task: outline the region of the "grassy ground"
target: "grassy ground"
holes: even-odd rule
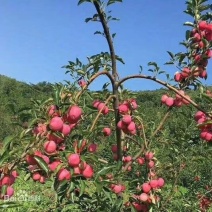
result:
[[[25,181],[26,176],[24,172],[22,172],[15,182],[14,187],[15,192],[13,197],[11,200],[11,202],[7,202],[2,200],[0,204],[5,203],[11,204],[11,203],[13,199],[15,204],[21,205],[19,207],[3,209],[0,209],[1,211],[14,212],[32,212],[47,211],[49,208],[54,206],[55,200],[55,196],[54,192],[51,188],[50,182],[46,182],[45,184],[41,184],[37,182],[32,182],[34,181],[30,178],[29,180]]]

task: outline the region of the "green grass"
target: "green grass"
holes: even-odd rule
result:
[[[39,182],[35,182],[30,178],[26,182],[24,178],[26,177],[24,172],[21,172],[19,177],[16,180],[14,187],[15,192],[12,200],[16,200],[13,202],[16,203],[20,205],[19,207],[3,209],[0,211],[15,212],[21,212],[46,211],[51,207],[53,207],[55,203],[55,194],[51,187],[51,183],[52,182],[48,181],[44,184],[40,184]],[[1,200],[0,204],[1,203],[8,203],[8,202]],[[25,199],[24,197],[25,194]]]

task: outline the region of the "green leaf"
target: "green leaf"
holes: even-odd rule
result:
[[[86,73],[82,70],[77,70],[77,73],[84,76],[85,74]]]
[[[199,12],[201,12],[207,10],[211,8],[211,5],[209,4],[207,5],[200,5],[198,8]]]
[[[48,174],[49,173],[49,169],[47,163],[43,160],[44,159],[38,156],[34,156],[34,158],[42,169]]]
[[[96,32],[93,33],[95,34],[99,34],[103,35],[104,33],[100,31],[96,31]]]
[[[15,137],[15,136],[10,135],[6,137],[5,137],[3,141],[4,149],[7,149],[8,147]]]
[[[148,66],[154,66],[155,68],[156,73],[159,69],[159,68],[156,62],[150,62],[149,61]]]
[[[194,14],[192,10],[188,9],[183,12],[192,16],[194,16]]]
[[[81,0],[78,2],[78,6],[79,5],[86,2],[91,2],[91,0]],[[93,2],[93,1],[92,0],[92,2]]]
[[[170,78],[170,75],[168,74],[166,74],[167,80],[171,79]]]
[[[116,167],[113,165],[108,167],[103,167],[101,170],[96,173],[96,175],[95,179],[99,179],[97,178],[101,175],[104,175],[108,173],[113,169]]]
[[[121,19],[115,18],[111,18],[111,20],[119,21]]]
[[[104,84],[102,88],[104,90],[111,84],[108,82]]]
[[[202,40],[204,45],[204,46],[208,46],[208,41],[207,40],[203,38]]]
[[[148,65],[148,66],[152,66],[150,65],[157,67],[157,63],[153,62],[149,62]]]
[[[179,63],[180,65],[186,56],[186,54],[181,54],[179,57]]]
[[[188,30],[186,32],[186,39],[187,41],[190,37],[191,32],[192,31]]]
[[[87,23],[93,19],[91,18],[86,18],[85,21]]]
[[[116,55],[116,60],[117,60],[123,64],[125,64],[125,61],[124,63],[123,59]]]
[[[109,0],[107,4],[107,6],[108,6],[114,3],[118,2],[122,2],[122,0]]]
[[[110,202],[112,202],[113,201],[112,196],[112,194],[108,188],[104,187],[103,191],[105,195],[109,200],[110,198]]]
[[[10,157],[9,152],[7,149],[5,150],[4,151],[1,155],[0,160],[0,165],[1,165]]]
[[[184,187],[180,186],[178,188],[179,192],[178,190],[177,194],[179,197],[180,193],[184,196],[187,192],[188,194],[188,189]]]
[[[140,64],[139,68],[140,66],[140,70],[139,73],[142,73],[143,69],[143,68]]]
[[[173,65],[175,63],[171,61],[168,62],[167,62],[163,65]]]
[[[56,177],[55,179],[54,186],[55,191],[59,194],[57,195],[61,195],[65,193],[68,187],[67,184],[68,184],[67,181],[63,180],[65,181],[58,181]]]
[[[208,94],[202,93],[202,96],[206,99],[211,103],[212,103],[212,98],[207,95]]]
[[[147,70],[150,72],[154,72],[154,70],[150,69]]]
[[[165,71],[159,71],[158,74],[166,73],[165,72]]]
[[[118,161],[116,167],[116,169],[120,171],[121,170],[123,165],[122,161]]]
[[[84,180],[80,180],[80,191],[79,198],[83,193],[84,195],[85,187],[86,187],[85,182]]]
[[[67,191],[67,193],[69,193],[73,192],[75,188],[75,184],[72,182],[71,182]]]
[[[22,206],[21,204],[17,204],[16,202],[8,201],[7,203],[7,199],[6,201],[5,199],[3,203],[0,203],[0,208],[4,209],[8,208],[6,209],[11,208],[16,208]]]
[[[99,193],[101,192],[103,187],[103,183],[99,182],[96,181],[95,183],[95,187],[98,194]]]
[[[15,137],[16,136],[7,136],[3,141],[4,147],[2,148],[0,160],[0,165],[2,165],[10,156],[11,158],[10,153],[10,148],[12,148],[11,145],[12,142]]]
[[[116,203],[115,201],[111,210],[112,211],[121,211],[121,208],[123,203],[122,198],[118,197],[120,198],[117,198]]]
[[[190,22],[186,22],[182,25],[194,27],[194,23]]]
[[[130,204],[131,210],[131,212],[137,212],[135,208],[131,205]]]
[[[1,188],[1,193],[2,195],[6,194],[7,190],[7,185],[3,185]]]
[[[43,102],[40,104],[45,105],[48,103],[49,103],[53,101],[53,98],[51,97],[46,100],[42,101]]]
[[[26,181],[30,179],[31,177],[31,173],[27,173],[24,177],[24,181]]]
[[[174,58],[174,54],[172,52],[168,51],[167,52],[170,56],[173,60]]]

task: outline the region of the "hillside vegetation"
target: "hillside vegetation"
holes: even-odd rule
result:
[[[44,99],[52,95],[52,88],[50,83],[42,82],[35,85],[30,85],[26,83],[20,82],[14,79],[1,75],[0,76],[0,95],[1,99],[0,104],[0,126],[1,130],[0,131],[0,139],[1,141],[4,137],[17,131],[19,128],[12,124],[17,120],[17,116],[19,112],[25,108],[29,108],[32,105],[31,100],[34,99]],[[22,123],[18,124],[22,125]],[[21,120],[24,120],[24,116],[23,119]]]
[[[22,82],[16,80],[2,75],[0,75],[0,94],[1,98],[0,107],[0,117],[1,115],[0,124],[1,129],[0,134],[0,141],[9,134],[16,132],[18,126],[13,125],[18,119],[17,114],[18,116],[19,112],[32,106],[32,100],[36,99],[39,100],[45,100],[53,95],[53,88],[51,83],[45,82],[41,82],[37,84],[29,84]],[[161,104],[160,101],[161,96],[168,91],[164,89],[158,89],[160,90],[148,91],[138,91],[133,93],[137,96],[137,100],[141,106],[140,108],[141,112],[144,111],[147,115],[147,119],[151,120],[153,114],[156,115],[155,110],[158,113],[163,113],[165,109]],[[199,103],[204,105],[204,102],[200,99],[195,91],[191,91],[187,92],[193,97],[193,100]],[[186,110],[193,110],[189,107],[183,109],[183,111],[186,112]],[[24,122],[24,112],[22,114],[21,120]],[[172,118],[176,119],[175,122],[179,118],[177,114],[177,116]],[[178,112],[182,113],[182,109],[179,109]],[[23,123],[19,123],[21,128],[22,125],[23,127]]]
[[[178,108],[167,109],[167,107],[161,104],[160,99],[165,92],[171,94],[168,90],[162,89],[151,91],[141,91],[133,92],[132,95],[135,96],[139,105],[138,113],[143,118],[145,130],[147,135],[153,133],[166,113],[167,118],[163,127],[152,141],[151,146],[157,153],[157,157],[159,161],[158,168],[158,173],[165,177],[166,182],[166,186],[164,190],[162,203],[167,211],[192,211],[193,207],[198,208],[199,203],[198,198],[198,193],[207,195],[203,200],[211,195],[208,191],[211,189],[212,183],[211,147],[203,142],[199,137],[199,131],[193,118],[194,114],[196,113],[196,109],[190,105]],[[0,134],[0,140],[3,140],[5,136],[17,133],[24,127],[28,120],[30,112],[27,109],[33,106],[33,99],[43,100],[47,99],[53,95],[53,88],[51,84],[46,82],[42,82],[35,85],[30,85],[4,76],[0,76],[0,93],[1,97],[0,114],[1,115],[0,124],[1,129]],[[31,208],[39,210],[43,207],[52,206],[54,203],[52,194],[45,194],[44,190],[49,186],[48,182],[43,185],[37,184],[36,194],[41,195],[43,202],[35,202],[22,206],[21,210],[27,210]],[[207,100],[201,99],[197,91],[187,91],[193,100],[204,106]],[[31,183],[27,183],[23,186],[22,182],[26,175],[22,173],[16,186],[16,190],[28,190]],[[92,101],[88,96],[84,96],[86,104],[91,105]],[[102,145],[109,145],[111,141],[107,144],[100,144],[100,150]],[[176,179],[174,185],[172,185],[173,179]],[[43,210],[47,212],[47,207]],[[19,126],[15,125],[18,121]]]

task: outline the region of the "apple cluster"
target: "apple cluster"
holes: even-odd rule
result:
[[[212,129],[211,118],[207,117],[206,114],[201,111],[199,111],[195,114],[194,118],[198,125],[198,127],[201,131],[200,136],[202,139],[208,142],[211,142],[212,140]]]
[[[164,104],[169,107],[181,107],[181,106],[190,104],[189,101],[184,98],[178,94],[175,95],[175,98],[169,96],[165,94],[163,96],[162,94],[161,100],[162,104]],[[188,99],[190,100],[190,97],[188,95],[187,96],[183,90],[179,90],[179,93],[184,96]]]
[[[19,176],[16,170],[14,170],[10,173],[6,174],[1,173],[0,176],[0,198],[3,199],[13,196],[14,192],[14,189],[12,185],[14,184],[17,177]]]
[[[207,78],[207,76],[206,67],[208,63],[208,59],[212,57],[212,50],[209,49],[209,44],[212,40],[212,24],[205,21],[200,21],[194,29],[190,32],[190,36],[189,40],[191,51],[190,59],[192,67],[188,66],[183,68],[181,72],[176,72],[174,77],[175,81],[180,82],[188,78],[193,77]]]
[[[100,110],[103,115],[107,115],[109,113],[109,109],[107,105],[106,107],[106,104],[98,100],[95,100],[93,103],[93,107],[97,109],[98,109],[99,112]]]
[[[137,192],[136,194],[132,194],[131,196],[133,200],[133,201],[129,202],[129,201],[125,203],[125,206],[128,207],[131,205],[135,208],[136,211],[149,211],[150,204],[155,203],[160,200],[158,193],[159,193],[161,188],[165,185],[165,180],[162,178],[157,176],[156,171],[155,163],[156,159],[153,152],[149,151],[145,153],[143,157],[139,157],[131,164],[137,164],[140,166],[146,166],[147,170],[149,170],[148,175],[148,180],[136,188]],[[114,183],[114,176],[111,174],[107,174],[107,179],[113,182],[110,186],[111,191],[120,196],[127,189],[125,185],[123,183],[119,182]],[[124,165],[129,162],[133,162],[133,160],[132,156],[128,155],[127,156],[123,156],[122,160]],[[117,145],[113,145],[112,144],[111,149],[113,153],[116,153],[117,149]],[[131,172],[132,168],[133,167],[129,166],[131,168],[126,170]],[[139,171],[137,174],[138,177],[142,175]]]
[[[146,166],[149,171],[148,176],[148,180],[141,185],[140,184],[137,188],[138,193],[133,196],[134,200],[135,200],[132,204],[134,208],[138,211],[149,211],[150,204],[154,203],[154,204],[160,200],[158,193],[159,193],[161,188],[165,185],[165,180],[162,178],[157,176],[155,168],[155,162],[156,158],[154,157],[154,153],[150,151],[149,151],[145,153],[143,157],[141,157],[137,158],[137,163],[141,166]],[[137,172],[138,176],[142,174]]]
[[[87,84],[87,82],[83,79],[82,79],[78,81],[78,85],[82,88],[84,88]]]
[[[58,181],[67,181],[71,180],[72,176],[76,176],[80,175],[88,179],[92,177],[94,173],[93,167],[81,158],[81,153],[87,146],[86,140],[76,141],[73,144],[74,153],[70,153],[67,157],[65,162],[61,159],[59,155],[59,151],[66,150],[65,141],[72,131],[78,124],[81,118],[82,114],[82,109],[76,105],[69,106],[67,113],[61,115],[61,113],[56,105],[50,105],[47,111],[47,114],[49,118],[49,121],[42,123],[37,124],[32,131],[34,136],[45,139],[44,140],[43,146],[40,150],[36,150],[27,155],[25,159],[32,176],[32,179],[41,183],[45,183],[46,179],[50,176],[41,167],[41,161],[45,162],[48,166],[50,173],[54,174]],[[108,129],[106,129],[104,134],[109,134]],[[88,146],[88,152],[91,147]]]

